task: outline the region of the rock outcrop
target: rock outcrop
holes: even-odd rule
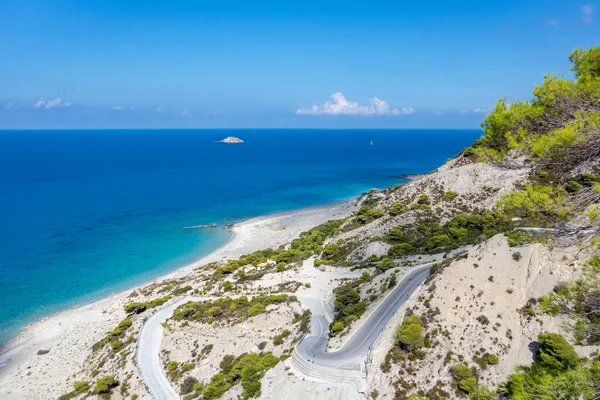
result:
[[[222,143],[231,144],[235,144],[244,143],[244,141],[242,139],[235,137],[230,136],[218,142]]]

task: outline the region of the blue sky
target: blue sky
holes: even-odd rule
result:
[[[544,73],[569,72],[568,54],[576,47],[586,48],[600,43],[600,4],[590,0],[416,1],[343,2],[339,1],[190,1],[0,0],[0,106],[0,129],[29,128],[210,128],[214,127],[359,128],[476,128],[487,110],[502,96],[510,100],[529,99],[533,85],[541,81]]]

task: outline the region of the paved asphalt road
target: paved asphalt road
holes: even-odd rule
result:
[[[312,316],[311,335],[305,338],[297,348],[298,353],[305,359],[317,365],[326,367],[351,370],[360,368],[360,364],[367,353],[393,316],[410,296],[425,280],[433,263],[429,263],[414,268],[408,273],[354,334],[348,338],[342,347],[336,351],[327,352],[327,344],[329,340],[329,320],[321,308],[321,313]]]
[[[172,316],[175,309],[181,305],[189,301],[197,301],[208,300],[211,298],[185,298],[162,309],[149,318],[144,325],[140,335],[137,353],[137,362],[142,377],[154,399],[159,400],[166,400],[179,399],[180,397],[172,386],[165,374],[163,366],[159,356],[160,345],[163,334],[163,328],[161,323]]]
[[[377,339],[395,313],[410,296],[412,292],[420,286],[426,278],[433,263],[412,268],[356,332],[348,338],[342,348],[336,351],[327,352],[327,345],[329,338],[329,322],[332,318],[332,311],[322,301],[310,298],[301,299],[302,303],[310,308],[313,314],[311,328],[311,335],[305,338],[297,348],[298,353],[305,359],[317,365],[333,368],[349,370],[355,370],[360,368],[360,364],[370,348]],[[160,343],[162,339],[163,331],[161,323],[171,316],[176,308],[188,301],[202,301],[210,298],[186,298],[168,306],[150,317],[143,327],[140,335],[137,358],[138,364],[142,377],[154,399],[159,400],[168,400],[180,398],[166,376],[159,355]]]

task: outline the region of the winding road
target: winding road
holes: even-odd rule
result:
[[[310,308],[313,313],[311,324],[311,334],[304,339],[297,347],[297,353],[304,359],[313,364],[324,367],[351,370],[360,370],[360,364],[371,347],[394,315],[415,290],[422,284],[429,274],[430,269],[433,263],[428,263],[411,269],[383,301],[364,322],[361,327],[350,336],[339,350],[327,352],[327,346],[329,339],[329,325],[333,314],[322,305],[314,304],[316,300],[299,295],[298,297],[304,306]]]
[[[180,397],[172,386],[165,374],[163,366],[159,356],[160,346],[163,334],[163,328],[162,323],[173,315],[174,310],[181,305],[189,301],[196,301],[209,300],[209,298],[186,298],[167,306],[154,314],[145,322],[140,335],[137,353],[137,364],[141,375],[153,398],[157,400],[164,400],[179,399]]]
[[[381,303],[364,322],[361,327],[350,336],[339,350],[327,352],[327,344],[329,340],[329,324],[333,317],[333,310],[321,300],[305,295],[297,295],[303,307],[311,310],[312,314],[310,335],[304,338],[295,350],[298,355],[311,364],[333,369],[346,370],[360,370],[360,366],[369,350],[393,316],[409,297],[425,280],[433,263],[428,263],[411,269]],[[202,298],[185,298],[168,306],[152,315],[143,326],[140,336],[137,354],[137,362],[140,373],[152,396],[157,400],[171,400],[180,398],[166,376],[159,357],[160,345],[163,333],[162,322],[172,316],[174,310],[179,306],[190,300],[195,301],[209,300]]]

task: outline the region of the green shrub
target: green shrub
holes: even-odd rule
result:
[[[173,319],[177,321],[186,320],[194,320],[207,323],[224,320],[232,320],[239,321],[265,312],[268,305],[273,304],[278,304],[290,301],[298,301],[294,296],[289,296],[285,294],[276,294],[278,295],[260,296],[254,296],[250,301],[246,295],[235,298],[228,297],[222,297],[211,301],[199,302],[190,301],[179,307],[173,312]]]
[[[578,359],[572,348],[560,334],[541,334],[537,336],[540,343],[540,349],[538,353],[538,361],[530,367],[519,367],[515,373],[510,376],[504,387],[508,398],[515,399],[592,399],[596,388],[600,383],[600,377],[598,373],[600,366],[600,361],[590,361],[586,359]]]
[[[79,381],[74,384],[74,388],[76,393],[82,394],[88,391],[89,391],[90,387],[89,383],[86,381]]]
[[[574,193],[584,188],[584,186],[579,183],[575,181],[569,181],[565,188],[568,193]]]
[[[199,383],[197,379],[193,377],[189,376],[183,380],[183,381],[181,385],[180,392],[180,394],[185,395],[191,393],[196,390],[195,389],[196,385]]]
[[[403,204],[404,203],[397,202],[392,204],[389,210],[389,213],[394,216],[400,215],[405,213],[409,211],[408,207]]]
[[[78,397],[86,393],[90,390],[90,386],[88,382],[86,381],[79,381],[81,382],[76,382],[74,385],[74,390],[66,394],[62,395],[58,397],[58,400],[70,400]]]
[[[457,197],[460,195],[457,192],[453,191],[448,191],[444,193],[443,198],[444,201],[452,201]]]
[[[282,333],[274,337],[273,344],[276,346],[283,344],[285,338],[290,337],[288,336],[292,333],[289,330],[285,329]]]
[[[385,271],[397,267],[397,265],[395,261],[389,258],[385,257],[376,265],[377,269],[381,271]]]
[[[208,385],[203,389],[202,393],[204,398],[208,400],[219,399],[225,392],[231,388],[231,383],[229,383],[227,379],[227,375],[223,373],[218,373],[212,377]]]
[[[255,397],[259,395],[261,387],[260,378],[261,378],[260,371],[253,365],[246,365],[242,371],[241,376],[241,383],[245,393],[249,397]]]
[[[498,356],[497,355],[486,352],[483,355],[479,356],[474,356],[473,359],[478,365],[482,370],[484,370],[488,368],[486,367],[493,365],[497,365],[500,361]]]
[[[334,319],[330,326],[330,334],[334,336],[362,315],[366,310],[366,303],[361,301],[359,292],[349,284],[346,284],[339,287],[335,290],[335,312]]]
[[[474,369],[469,367],[465,365],[457,364],[458,365],[453,365],[450,369],[452,375],[459,390],[468,394],[476,390],[477,388],[477,377]]]
[[[191,285],[186,285],[186,286],[174,289],[172,292],[173,297],[174,296],[178,296],[188,292],[189,291],[193,289]]]
[[[538,335],[540,346],[537,353],[539,360],[539,364],[547,370],[553,372],[560,372],[575,367],[579,359],[579,357],[572,346],[570,345],[562,335],[555,333],[544,333]]]
[[[413,352],[423,347],[425,343],[424,341],[422,321],[421,316],[414,314],[412,314],[405,317],[401,325],[397,328],[395,341],[396,345],[408,351]]]
[[[162,305],[172,298],[170,296],[164,296],[164,297],[153,299],[147,302],[136,302],[130,303],[124,306],[125,312],[138,314],[143,312],[147,309],[151,309]]]
[[[145,303],[138,302],[134,302],[128,304],[124,306],[124,311],[128,313],[134,313],[138,314],[146,310],[147,306]]]
[[[411,244],[407,243],[400,243],[394,245],[389,249],[388,254],[391,257],[399,257],[414,253],[415,249]]]
[[[114,376],[105,376],[97,381],[96,385],[93,391],[94,395],[95,394],[109,393],[114,387],[118,386],[119,382],[116,380]]]
[[[123,348],[123,344],[120,340],[116,339],[114,339],[113,341],[112,339],[111,345],[112,351],[115,353],[119,351]]]
[[[251,317],[264,313],[266,310],[265,306],[261,303],[257,303],[248,310],[248,316]]]
[[[344,324],[342,321],[338,321],[332,324],[331,331],[334,335],[341,331],[345,328]]]
[[[244,399],[259,396],[261,387],[260,381],[266,371],[274,367],[280,360],[270,353],[260,355],[255,353],[247,353],[238,357],[226,356],[220,364],[222,370],[211,378],[210,382],[202,391],[203,399],[208,400],[219,399],[227,390],[241,382],[244,391],[242,395]]]
[[[406,238],[403,227],[401,226],[396,226],[386,234],[385,239],[389,242],[401,242],[405,240]]]
[[[458,384],[458,388],[466,393],[470,393],[474,392],[477,388],[478,382],[476,377],[471,377],[459,381]]]
[[[306,310],[301,314],[296,314],[293,323],[299,323],[300,325],[300,331],[304,333],[308,333],[309,331],[309,327],[311,319],[311,312],[310,310]]]
[[[431,201],[428,195],[424,193],[424,194],[421,195],[417,201],[417,204],[424,205],[430,205],[431,203]]]

